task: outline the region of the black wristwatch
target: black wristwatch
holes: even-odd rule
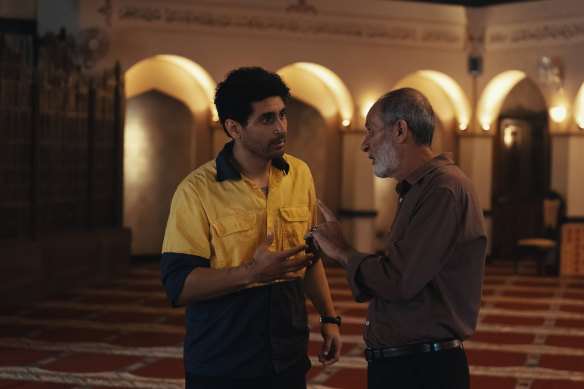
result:
[[[321,315],[320,318],[320,323],[325,324],[329,323],[330,324],[335,324],[340,327],[341,325],[341,316],[331,317]]]

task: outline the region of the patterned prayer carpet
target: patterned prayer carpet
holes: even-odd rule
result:
[[[41,389],[183,388],[182,345],[184,333],[183,310],[171,309],[166,301],[160,282],[158,264],[135,265],[129,276],[98,287],[77,290],[58,298],[0,310],[0,388]],[[492,262],[487,268],[484,284],[483,301],[477,331],[464,345],[471,367],[471,385],[473,389],[584,389],[584,278],[513,276],[511,264],[504,262]],[[309,389],[360,389],[366,387],[366,363],[363,357],[364,344],[361,336],[367,305],[353,301],[342,270],[338,268],[326,268],[337,312],[343,316],[342,334],[344,345],[341,360],[328,368],[321,367],[316,359],[321,343],[317,314],[309,303],[311,331],[309,350],[313,365],[308,375]]]

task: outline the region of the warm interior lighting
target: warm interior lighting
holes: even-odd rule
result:
[[[345,127],[348,127],[350,125],[350,121],[346,119],[342,121],[342,125]]]
[[[151,156],[151,150],[152,146],[150,143],[147,135],[140,123],[140,119],[132,116],[126,118],[126,124],[124,130],[124,178],[127,183],[133,184],[149,175],[149,166],[148,162]]]
[[[470,105],[463,91],[455,80],[443,73],[431,70],[422,70],[415,73],[431,81],[440,87],[443,92],[450,98],[455,114],[457,120],[460,124],[459,128],[463,131],[466,130],[468,123],[470,119],[471,111]]]
[[[567,111],[566,107],[562,106],[556,106],[549,109],[549,113],[552,120],[557,123],[561,123],[562,122],[566,119],[567,115]]]
[[[127,99],[150,90],[156,90],[181,101],[194,113],[198,115],[203,112],[210,112],[212,120],[217,121],[218,115],[213,101],[214,97],[215,82],[204,69],[189,59],[172,55],[158,55],[139,62],[130,68],[125,75],[125,94]]]
[[[368,99],[364,101],[360,108],[361,108],[361,114],[364,119],[366,119],[368,113],[373,105],[376,101],[375,99]]]
[[[353,118],[354,105],[348,89],[339,77],[330,70],[318,64],[303,62],[298,62],[287,66],[277,71],[277,72],[291,88],[291,92],[294,97],[304,101],[319,110],[323,116],[330,117],[336,114],[340,114],[342,123],[348,122],[350,124]]]
[[[511,125],[504,127],[504,135],[503,139],[504,143],[507,147],[510,147],[516,142],[516,138],[519,133],[518,127]]]
[[[584,118],[582,118],[577,121],[577,122],[580,129],[584,129]]]
[[[211,119],[215,122],[219,120],[218,114],[214,102],[215,82],[205,70],[201,66],[190,60],[183,57],[172,55],[158,55],[153,58],[173,63],[186,70],[197,82],[200,85],[203,92],[206,96],[209,102],[209,106],[211,113]]]
[[[490,128],[490,123],[495,122],[500,111],[501,106],[509,93],[514,86],[527,76],[524,72],[516,70],[510,70],[504,72],[493,78],[485,88],[481,96],[477,105],[477,114],[481,119],[482,126],[483,130],[488,131]]]

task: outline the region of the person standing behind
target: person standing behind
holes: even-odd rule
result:
[[[367,132],[361,148],[373,160],[374,174],[379,177],[395,177],[398,181],[396,189],[399,194],[398,207],[393,224],[386,237],[384,253],[379,255],[358,252],[345,240],[339,223],[329,209],[318,200],[317,204],[325,219],[325,223],[315,227],[306,236],[312,235],[317,249],[344,267],[354,299],[359,302],[370,301],[363,335],[367,346],[365,353],[368,364],[368,388],[458,389],[470,387],[469,367],[462,344],[475,330],[480,305],[486,250],[486,236],[482,211],[472,183],[453,162],[451,153],[433,155],[431,145],[436,119],[433,109],[424,95],[410,87],[390,92],[378,100],[369,111],[366,121]]]
[[[168,298],[174,307],[186,305],[186,335],[184,347],[185,388],[210,389],[235,388],[306,389],[306,373],[311,366],[307,355],[308,331],[305,292],[323,318],[336,317],[322,263],[311,254],[300,253],[307,248],[303,241],[303,235],[317,220],[314,183],[308,167],[304,162],[284,153],[287,133],[286,100],[289,96],[289,89],[278,75],[257,67],[234,69],[216,88],[215,102],[222,125],[232,140],[226,144],[215,160],[208,162],[188,175],[179,185],[173,197],[163,244],[161,263],[162,281]],[[325,342],[319,360],[326,366],[338,360],[341,348],[338,325],[326,323],[320,328]]]

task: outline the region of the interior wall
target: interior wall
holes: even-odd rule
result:
[[[191,140],[195,129],[193,125],[194,119],[192,113],[183,103],[157,91],[153,90],[131,98],[127,100],[126,109],[124,174],[124,224],[132,229],[132,255],[160,255],[163,237],[172,197],[177,186],[194,167],[191,162]]]
[[[298,158],[307,163],[312,173],[315,185],[317,197],[327,204],[330,202],[326,192],[327,182],[327,158],[326,123],[318,111],[313,107],[291,97],[287,103],[288,131],[286,147],[286,153]]]
[[[566,95],[572,100],[584,77],[581,52],[576,44],[581,37],[556,35],[554,40],[544,34],[530,34],[545,22],[552,22],[555,29],[570,28],[581,19],[581,3],[577,0],[535,1],[518,4],[487,7],[474,14],[484,28],[478,29],[474,20],[468,19],[464,7],[430,5],[419,3],[369,1],[366,8],[359,2],[341,0],[332,4],[318,3],[319,13],[313,20],[322,21],[322,27],[338,26],[335,13],[352,17],[357,28],[361,22],[369,26],[391,22],[397,24],[403,22],[398,15],[413,15],[407,22],[414,28],[425,23],[432,23],[439,28],[445,26],[452,29],[452,35],[444,34],[455,40],[460,30],[466,31],[471,20],[473,27],[462,43],[448,46],[447,39],[423,47],[409,41],[389,43],[380,39],[350,36],[340,27],[336,36],[309,32],[284,34],[259,25],[254,29],[244,26],[240,28],[213,26],[178,27],[168,24],[138,20],[120,23],[115,13],[108,19],[90,7],[84,7],[82,22],[97,23],[107,28],[113,41],[107,58],[119,59],[124,69],[144,58],[163,53],[182,55],[197,62],[216,80],[223,79],[227,72],[239,66],[256,65],[275,70],[300,60],[323,65],[338,75],[350,91],[357,111],[369,100],[389,91],[397,81],[417,70],[430,69],[445,73],[458,83],[473,105],[482,90],[494,76],[508,69],[522,70],[536,81],[539,75],[538,63],[543,54],[561,59],[565,75]],[[477,153],[482,158],[479,164],[474,156],[462,158],[471,162],[471,170],[466,172],[480,188],[480,196],[485,209],[490,209],[490,177],[481,176],[492,162],[488,151],[480,149],[482,142],[460,142],[459,151]],[[287,15],[275,5],[259,0],[252,5],[268,12],[278,12],[279,18],[302,23],[299,15]],[[471,49],[473,54],[482,57],[482,67],[477,74],[469,75],[468,58]],[[496,38],[515,33],[515,27],[518,33],[528,32],[506,46],[497,43]],[[237,21],[240,9],[234,2],[231,21]],[[584,200],[572,199],[572,208],[578,209]],[[226,2],[214,9],[226,13]],[[353,120],[352,129],[358,130],[358,120]],[[490,33],[500,27],[501,35]],[[178,1],[164,4],[177,5]],[[579,150],[573,150],[577,154],[584,154]],[[566,181],[566,176],[556,181]]]

